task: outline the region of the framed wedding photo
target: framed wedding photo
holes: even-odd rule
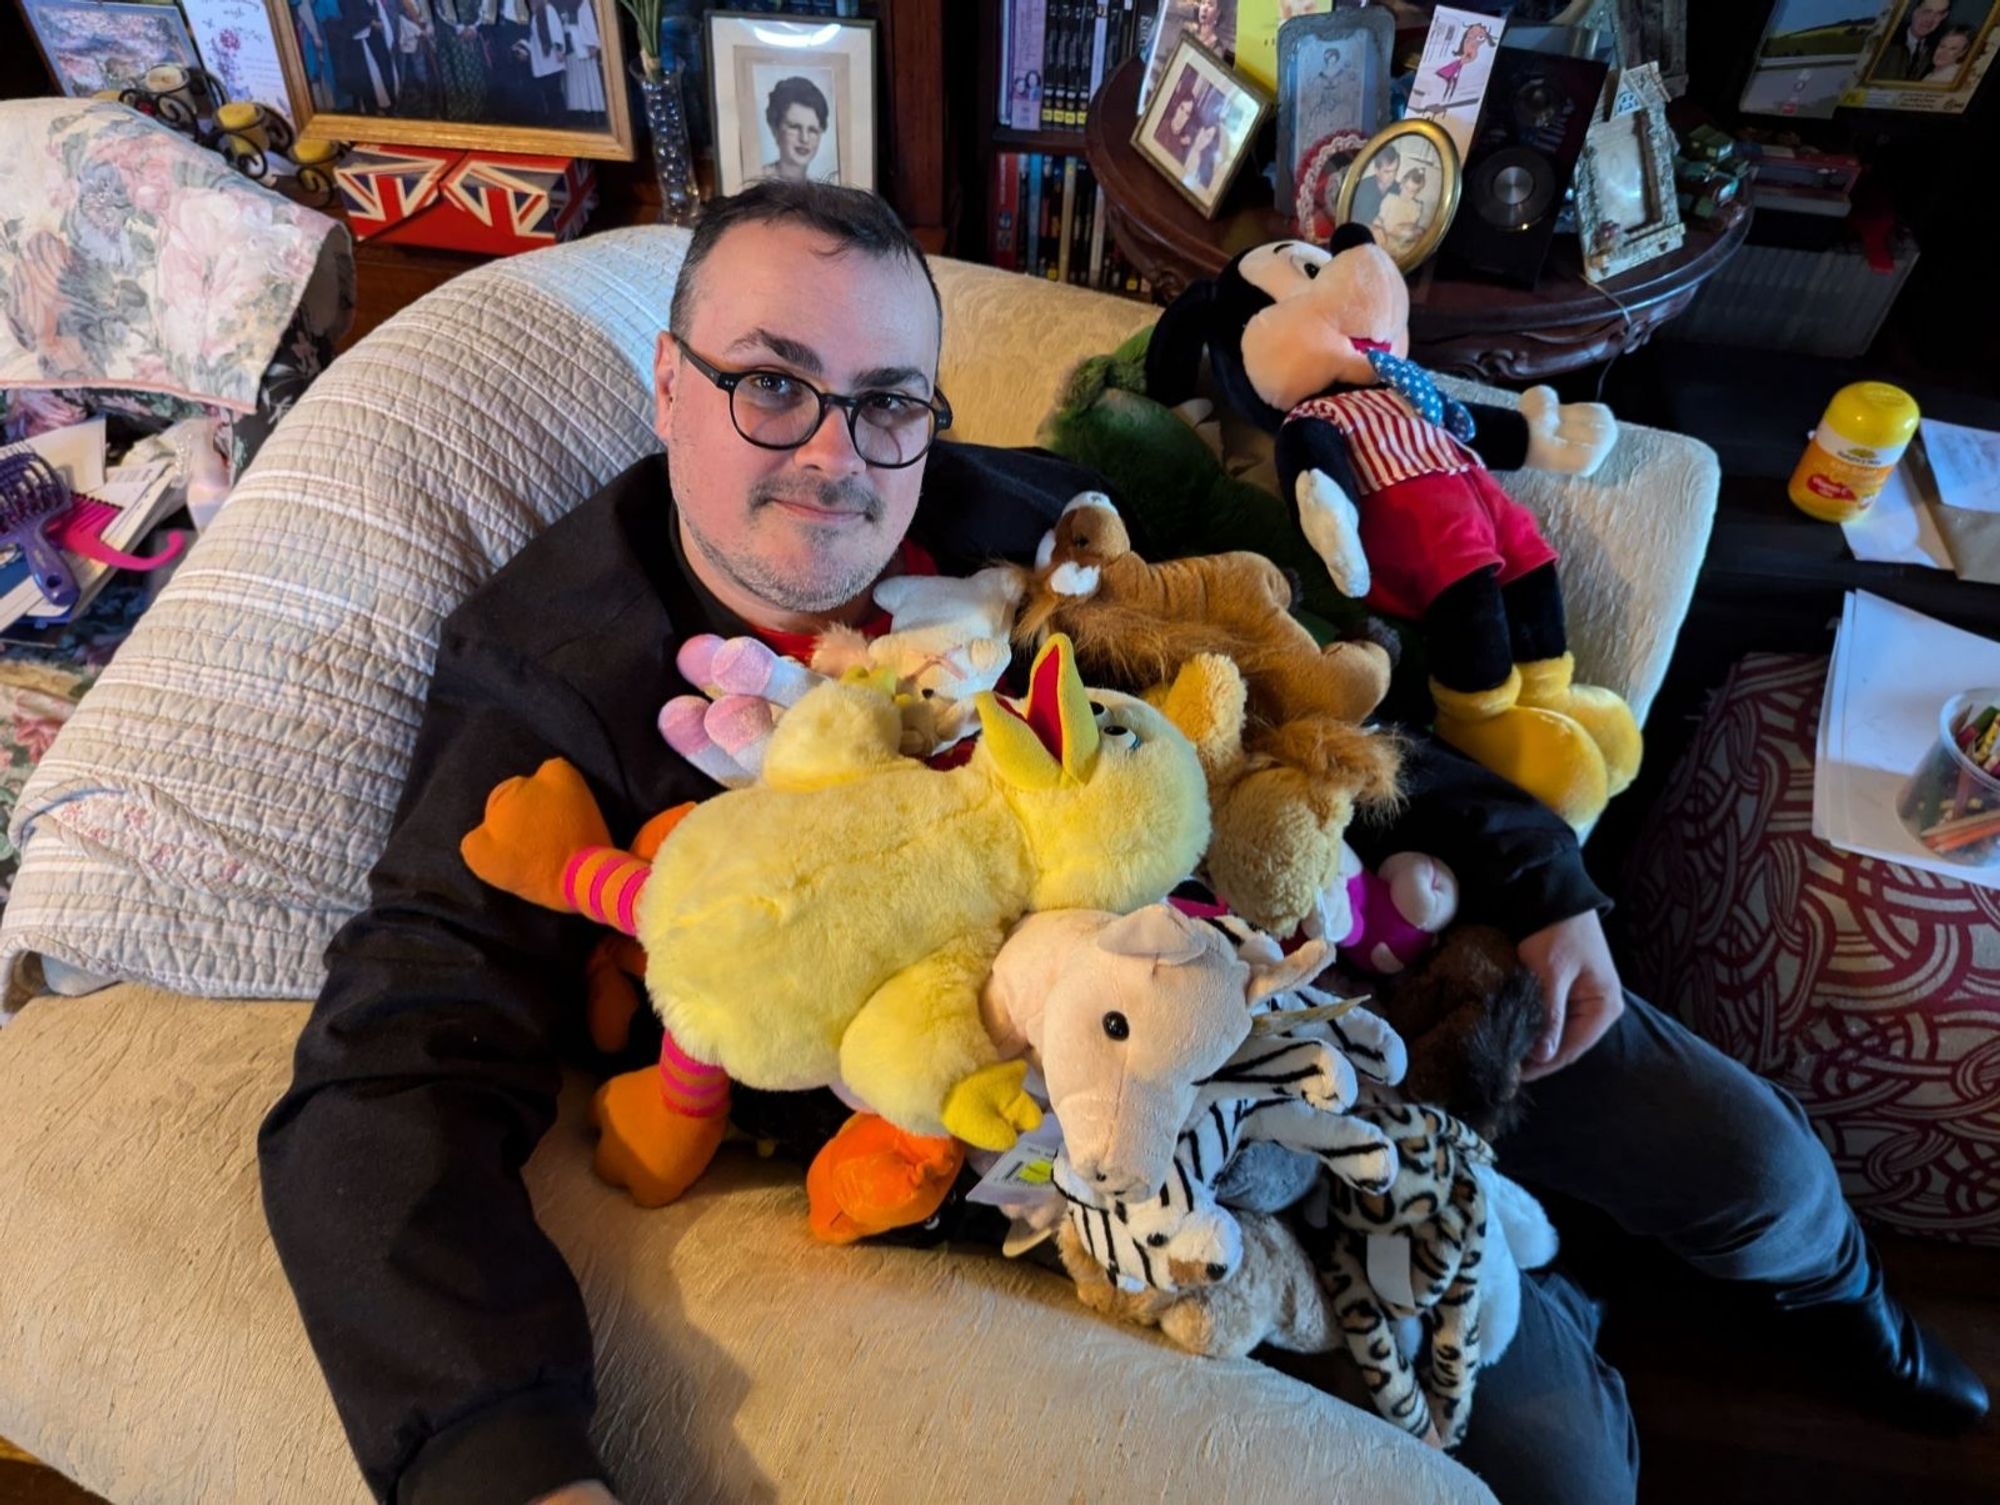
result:
[[[773,15],[716,11],[706,17],[718,194],[733,194],[751,182],[772,178],[829,182],[871,190],[876,187],[876,116],[875,23],[867,19],[780,20]]]
[[[1339,223],[1359,223],[1369,228],[1377,242],[1406,274],[1426,260],[1440,243],[1457,209],[1462,174],[1458,154],[1450,135],[1434,121],[1408,117],[1379,131],[1355,156],[1341,188],[1338,215]]]
[[[1183,34],[1163,73],[1150,105],[1142,112],[1131,142],[1206,218],[1214,218],[1250,151],[1260,125],[1273,107],[1270,95],[1229,68],[1217,54],[1188,34]]]
[[[302,134],[348,141],[623,160],[634,154],[617,0],[266,0],[296,126]]]

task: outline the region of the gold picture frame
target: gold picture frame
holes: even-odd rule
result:
[[[295,12],[290,0],[265,0],[289,97],[289,110],[299,135],[340,141],[479,150],[556,157],[630,161],[635,152],[618,0],[587,0],[597,29],[605,121],[603,130],[546,125],[348,112],[318,106],[296,27]],[[478,0],[457,0],[462,9],[476,16],[487,7]],[[507,0],[491,0],[496,14],[502,16]],[[438,8],[425,4],[427,12],[436,19]],[[399,9],[391,0],[390,14]]]
[[[1228,66],[1218,54],[1183,32],[1147,108],[1141,112],[1130,140],[1135,151],[1162,173],[1205,218],[1215,219],[1274,105],[1272,95]]]
[[[1369,210],[1364,221],[1403,272],[1408,273],[1428,259],[1442,241],[1457,210],[1462,184],[1462,171],[1457,149],[1448,132],[1431,120],[1411,116],[1387,126],[1370,138],[1354,156],[1341,185],[1336,211],[1340,225],[1362,218],[1357,210]],[[1400,211],[1387,221],[1381,212],[1393,198],[1417,205],[1415,220]],[[1418,143],[1409,166],[1402,166],[1402,144],[1406,139]],[[1386,163],[1396,169],[1386,181],[1379,170],[1389,147],[1397,151]],[[1427,178],[1434,169],[1440,180],[1435,196],[1428,192]],[[1375,204],[1364,202],[1363,195],[1374,188]],[[1413,186],[1408,181],[1413,173],[1424,179]]]

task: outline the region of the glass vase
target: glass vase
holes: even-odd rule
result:
[[[700,206],[684,104],[680,67],[674,65],[653,76],[642,72],[639,82],[651,138],[653,158],[661,199],[659,223],[681,226],[692,225]]]

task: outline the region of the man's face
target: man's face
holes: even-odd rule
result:
[[[808,166],[817,153],[823,131],[816,113],[807,103],[793,103],[786,111],[780,123],[778,141],[781,159],[801,168]]]
[[[1400,160],[1398,156],[1384,151],[1376,160],[1374,168],[1378,184],[1385,190],[1395,186]]]
[[[856,452],[844,414],[833,408],[807,443],[789,452],[761,449],[742,438],[731,417],[731,398],[683,360],[673,335],[661,334],[656,362],[656,428],[666,446],[672,487],[697,565],[765,604],[793,613],[829,613],[861,596],[892,558],[915,512],[924,462],[897,469],[870,467]],[[696,354],[727,371],[759,369],[790,373],[835,394],[887,389],[925,398],[933,397],[940,333],[937,307],[922,270],[907,260],[836,251],[836,243],[807,226],[746,223],[727,232],[700,267],[686,343]]]
[[[1949,0],[1920,0],[1912,14],[1910,25],[1913,33],[1919,38],[1927,37],[1941,25],[1950,10]]]

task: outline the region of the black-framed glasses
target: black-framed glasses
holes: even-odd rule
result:
[[[939,431],[950,427],[953,413],[941,393],[928,399],[890,390],[866,391],[851,396],[826,392],[794,374],[771,368],[730,371],[719,369],[681,342],[680,349],[691,365],[730,399],[731,418],[739,434],[753,445],[770,450],[791,450],[803,446],[819,431],[829,407],[843,409],[856,451],[869,466],[900,469],[915,463],[927,453]]]

